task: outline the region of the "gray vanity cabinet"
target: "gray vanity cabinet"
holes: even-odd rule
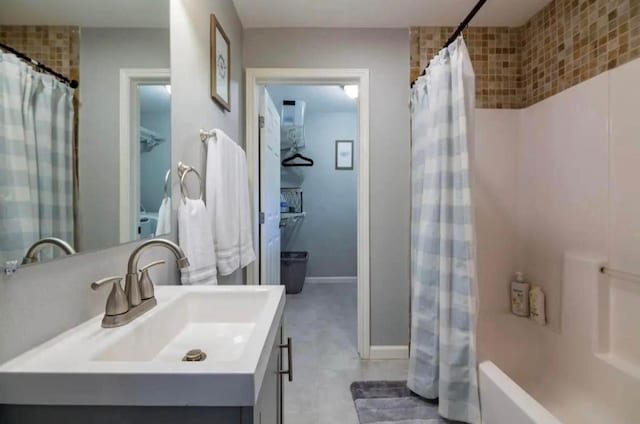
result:
[[[284,343],[282,326],[280,325],[272,347],[255,406],[241,407],[147,407],[125,406],[85,406],[63,405],[58,406],[38,405],[0,405],[0,423],[5,424],[115,424],[241,424],[283,424],[284,380],[291,371],[287,364],[291,362],[288,357],[291,352]]]
[[[271,352],[267,367],[258,397],[257,403],[252,412],[251,420],[247,421],[253,424],[283,424],[283,380],[285,375],[280,372],[283,368],[283,359],[286,354],[283,350],[283,336],[282,327],[280,327],[276,340]]]

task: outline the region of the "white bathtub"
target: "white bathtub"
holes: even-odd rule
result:
[[[491,360],[480,363],[479,371],[480,394],[483,420],[483,424],[563,424],[504,373]]]

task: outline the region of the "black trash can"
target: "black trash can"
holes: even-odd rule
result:
[[[286,285],[286,294],[296,294],[301,292],[303,287],[306,276],[306,271],[308,259],[308,252],[281,252],[281,284]]]

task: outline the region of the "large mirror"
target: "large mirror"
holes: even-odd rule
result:
[[[43,262],[68,254],[105,248],[170,232],[170,180],[171,148],[170,110],[171,102],[169,36],[169,0],[2,0],[0,22],[0,266],[10,267]]]

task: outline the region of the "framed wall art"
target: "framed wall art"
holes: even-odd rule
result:
[[[335,151],[335,170],[354,170],[354,165],[353,150],[354,142],[353,140],[336,140]]]
[[[211,70],[211,97],[229,112],[231,110],[230,77],[230,70],[231,48],[229,39],[216,17],[213,13],[210,18]]]

